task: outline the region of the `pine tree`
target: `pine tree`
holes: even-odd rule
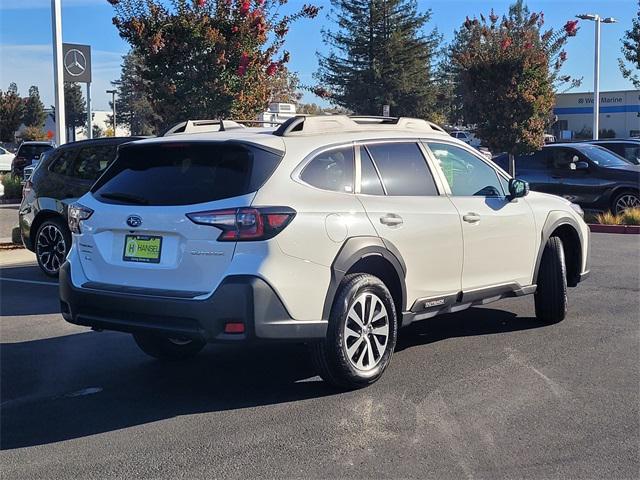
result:
[[[86,115],[86,105],[80,85],[76,83],[65,83],[64,86],[65,110],[65,122],[68,133],[67,138],[68,141],[75,141],[75,129],[86,125],[87,116]],[[51,106],[52,110],[51,117],[56,120],[55,106]]]
[[[76,83],[65,83],[65,114],[67,127],[74,127],[74,129],[85,125],[87,119],[86,116],[86,104],[82,92],[81,86]]]
[[[46,116],[44,109],[44,105],[40,98],[39,91],[37,86],[31,86],[29,90],[29,96],[24,99],[24,113],[23,122],[27,127],[31,126],[35,127],[42,128],[44,124]]]
[[[149,91],[140,73],[143,67],[142,58],[133,50],[124,56],[120,79],[111,83],[119,90],[116,100],[117,124],[128,126],[132,135],[153,135],[161,129],[162,119],[154,113],[149,97]]]
[[[432,79],[433,63],[441,36],[434,30],[425,34],[424,29],[431,17],[431,11],[419,12],[416,0],[332,0],[334,19],[338,29],[323,31],[324,39],[332,49],[328,55],[319,55],[320,68],[316,76],[332,102],[360,114],[380,114],[384,105],[390,105],[391,114],[397,116],[413,116],[427,118],[433,113],[435,101],[435,91]]]
[[[24,109],[24,104],[18,93],[17,85],[12,82],[6,92],[0,91],[0,141],[9,142],[13,142],[15,133],[22,121]]]

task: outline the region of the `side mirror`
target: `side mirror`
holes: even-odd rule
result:
[[[518,179],[510,179],[509,184],[509,194],[510,200],[526,196],[529,192],[529,184],[525,181]]]
[[[578,161],[574,163],[575,167],[575,170],[582,170],[584,171],[589,169],[589,165],[587,162],[583,161]]]

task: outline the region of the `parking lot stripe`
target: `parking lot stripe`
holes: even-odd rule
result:
[[[45,285],[58,286],[58,283],[50,282],[40,281],[21,279],[17,279],[4,277],[0,277],[0,280],[12,282],[23,283],[34,284]]]

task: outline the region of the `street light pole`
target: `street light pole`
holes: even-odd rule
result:
[[[116,134],[116,109],[115,96],[117,92],[116,88],[111,90],[106,90],[106,93],[110,93],[112,96],[112,123],[114,136],[118,136]]]
[[[595,22],[595,43],[594,66],[594,88],[593,111],[593,127],[592,138],[597,141],[599,137],[599,124],[600,102],[599,78],[600,74],[599,61],[600,53],[600,31],[601,23],[614,23],[618,22],[612,17],[609,17],[602,19],[598,14],[582,14],[575,17],[585,20],[590,20]]]
[[[594,110],[593,119],[593,140],[598,140],[599,136],[599,123],[600,101],[599,80],[600,70],[599,66],[600,48],[600,25],[601,21],[600,17],[596,14],[595,25],[595,35],[594,78],[594,99],[593,106]]]

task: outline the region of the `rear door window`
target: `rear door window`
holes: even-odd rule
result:
[[[434,179],[417,144],[413,142],[405,143],[382,143],[368,144],[367,148],[381,176],[387,195],[396,196],[434,196],[438,194]]]
[[[328,151],[321,153],[310,161],[304,168],[300,175],[300,179],[312,186],[325,190],[344,193],[352,193],[354,190],[354,152],[352,146],[349,146]]]
[[[116,145],[95,145],[81,148],[78,153],[70,176],[83,180],[95,180],[99,175],[113,160],[116,154]]]
[[[521,169],[528,170],[532,170],[539,171],[548,169],[547,154],[546,150],[541,150],[530,154],[518,156],[516,160],[516,170]]]
[[[91,190],[99,200],[108,203],[154,205],[184,205],[202,203],[243,195],[257,191],[271,175],[282,158],[281,154],[245,144],[221,142],[163,142],[163,143],[122,146],[116,161],[112,163]]]
[[[77,156],[78,150],[73,148],[67,148],[69,149],[64,149],[59,152],[54,160],[50,170],[55,173],[65,176],[71,176],[74,169],[74,163]]]

